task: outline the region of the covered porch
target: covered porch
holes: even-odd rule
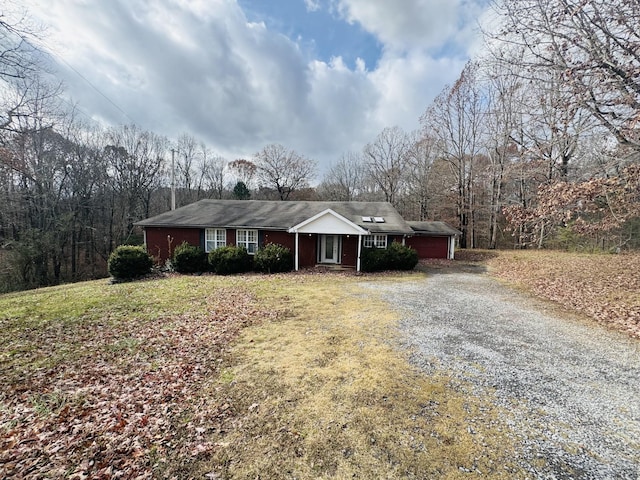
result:
[[[294,252],[294,267],[296,271],[300,268],[302,255],[309,251],[311,241],[315,243],[314,251],[316,255],[315,261],[317,265],[355,267],[357,271],[361,270],[362,237],[369,234],[369,231],[364,229],[329,208],[290,228],[287,232],[295,235]],[[301,263],[309,263],[305,261]]]

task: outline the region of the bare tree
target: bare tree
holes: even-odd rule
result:
[[[418,136],[416,131],[408,155],[408,159],[406,179],[407,187],[407,193],[405,201],[406,206],[403,213],[416,220],[426,220],[432,218],[430,206],[432,198],[432,193],[430,187],[430,180],[432,173],[432,166],[437,157],[437,144],[436,139],[428,135]]]
[[[364,147],[364,153],[367,172],[376,185],[384,194],[385,200],[396,206],[399,199],[411,147],[410,137],[398,127],[384,129],[373,142]]]
[[[107,133],[108,145],[103,149],[108,161],[113,195],[112,211],[114,223],[110,233],[111,244],[112,248],[124,241],[131,235],[134,222],[149,216],[152,193],[161,186],[165,167],[165,159],[168,149],[168,140],[151,132],[145,131],[134,125],[128,125],[118,128],[112,128]]]
[[[484,149],[482,128],[484,119],[486,103],[477,79],[478,65],[469,62],[454,85],[446,88],[436,99],[431,107],[427,109],[421,120],[425,134],[434,137],[440,150],[439,154],[448,162],[456,180],[457,227],[461,230],[460,244],[462,248],[475,248],[475,228],[476,218],[475,189],[474,181],[476,173],[474,169],[475,162]]]
[[[356,152],[349,152],[342,155],[340,159],[333,165],[330,168],[325,176],[323,181],[319,187],[322,196],[328,200],[341,201],[354,201],[362,191],[365,174],[365,165],[362,155]]]
[[[485,78],[487,106],[487,114],[485,118],[485,123],[487,131],[486,141],[488,160],[488,177],[489,203],[488,207],[489,215],[488,248],[496,249],[498,243],[499,223],[505,202],[506,186],[506,174],[512,163],[517,163],[524,146],[518,141],[522,136],[523,131],[522,120],[525,104],[524,98],[526,94],[523,81],[517,75],[513,75],[499,67],[491,65],[485,72]]]
[[[48,285],[60,281],[63,250],[68,237],[58,234],[59,230],[67,228],[68,224],[63,207],[69,179],[67,156],[69,149],[67,140],[52,127],[69,120],[61,113],[59,100],[52,92],[51,86],[36,76],[31,84],[33,88],[29,98],[29,114],[12,117],[11,128],[5,128],[3,138],[6,154],[2,156],[3,168],[8,176],[1,208],[12,229],[4,237],[6,241],[15,242],[16,252],[21,252],[18,262],[21,266],[21,283],[26,286]]]
[[[253,162],[245,159],[236,159],[228,164],[228,168],[230,172],[235,178],[235,183],[232,190],[233,199],[247,200],[251,198],[251,189],[256,175],[257,167]]]
[[[0,14],[0,99],[2,104],[0,114],[0,130],[19,131],[19,127],[14,124],[18,119],[33,114],[35,105],[43,99],[43,85],[45,85],[43,75],[46,71],[44,60],[45,55],[34,46],[34,41],[38,39],[39,31],[30,20],[24,8],[15,2],[7,0],[3,10]],[[60,92],[60,85],[53,87],[49,85],[47,89],[49,97],[56,97]]]
[[[520,75],[527,78],[538,78],[550,75],[569,88],[571,104],[564,103],[563,108],[585,109],[615,136],[622,145],[628,145],[637,155],[640,150],[640,135],[638,127],[640,116],[640,83],[637,72],[640,68],[640,4],[637,0],[621,0],[614,2],[603,0],[504,0],[496,4],[496,10],[501,16],[502,24],[498,32],[490,34],[497,57],[507,63],[518,64]],[[523,53],[509,56],[509,52]]]
[[[67,212],[66,218],[68,225],[66,233],[62,230],[59,234],[68,237],[69,249],[66,257],[67,279],[77,280],[84,278],[93,278],[97,275],[102,275],[101,259],[106,259],[110,252],[110,246],[103,241],[108,236],[104,226],[109,224],[104,200],[106,187],[109,183],[108,174],[108,166],[102,153],[104,138],[103,130],[96,126],[81,122],[74,118],[62,133],[67,140],[67,147],[65,171],[68,177],[65,188],[65,205]]]
[[[253,183],[256,175],[257,169],[255,163],[245,159],[237,159],[229,163],[229,169],[232,174],[236,176],[236,181],[241,182],[248,188],[252,188]]]
[[[293,192],[308,186],[316,171],[316,162],[303,156],[292,150],[287,150],[284,146],[277,144],[272,144],[266,146],[254,155],[257,170],[256,175],[259,186],[265,188],[275,190],[280,200],[287,200]]]
[[[209,198],[213,198],[222,199],[225,191],[225,174],[228,162],[222,156],[212,156],[204,144],[202,146],[202,163],[203,185],[203,189],[207,191]]]
[[[193,136],[184,133],[178,138],[174,152],[175,161],[176,197],[176,203],[178,207],[194,202],[199,198],[198,185],[201,176],[197,170],[197,162],[199,159],[198,142]]]

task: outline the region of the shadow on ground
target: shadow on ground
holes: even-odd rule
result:
[[[457,273],[462,272],[476,274],[482,274],[487,272],[487,261],[498,256],[498,252],[485,250],[458,250],[455,254],[455,260],[435,259],[431,259],[421,260],[416,269],[416,270],[431,274],[438,274]]]

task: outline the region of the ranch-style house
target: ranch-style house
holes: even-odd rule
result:
[[[429,221],[415,222],[405,221],[389,202],[264,201],[260,200],[221,200],[205,199],[136,223],[143,228],[145,245],[149,253],[161,262],[169,258],[174,248],[184,242],[202,247],[206,253],[226,245],[244,246],[251,255],[260,247],[270,243],[282,244],[293,252],[295,270],[321,265],[349,267],[359,271],[362,248],[383,248],[395,241],[414,248],[420,258],[437,258],[454,259],[455,236],[461,233],[443,222]]]

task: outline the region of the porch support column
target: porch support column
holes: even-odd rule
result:
[[[295,238],[295,271],[299,271],[299,234],[297,230],[296,229]]]
[[[455,241],[455,235],[454,237],[453,235],[449,237],[449,246],[448,259],[452,260],[454,259]]]
[[[361,261],[362,241],[362,235],[358,233],[358,240],[357,257],[357,261],[356,270],[358,273],[361,269]]]

